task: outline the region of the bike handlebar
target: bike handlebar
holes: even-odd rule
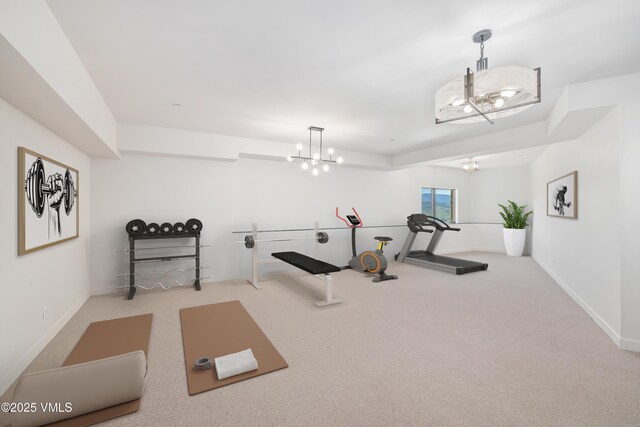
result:
[[[356,210],[352,206],[352,210],[360,222],[360,224],[356,226],[350,223],[344,218],[339,215],[339,209],[340,208],[336,207],[336,217],[343,221],[349,228],[360,228],[363,226],[363,222],[359,216],[359,215]]]

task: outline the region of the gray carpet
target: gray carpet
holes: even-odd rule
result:
[[[258,291],[242,280],[205,284],[201,293],[188,288],[161,292],[139,292],[132,302],[120,296],[92,297],[27,369],[31,371],[59,366],[90,322],[150,312],[155,313],[149,353],[149,377],[140,412],[103,424],[111,426],[312,425],[387,426],[391,425],[510,426],[518,425],[593,426],[640,426],[640,354],[618,350],[612,342],[530,257],[512,258],[501,254],[467,253],[462,256],[488,262],[490,270],[460,276],[392,262],[388,272],[401,276],[399,280],[375,284],[355,271],[345,271],[334,275],[335,294],[344,304],[318,309],[312,303],[321,298],[323,281],[294,273],[281,275]],[[290,365],[290,368],[189,398],[184,367],[178,308],[239,299]],[[11,389],[0,400],[9,400]]]

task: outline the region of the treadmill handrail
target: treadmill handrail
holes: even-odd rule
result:
[[[407,225],[411,232],[417,233],[420,232],[433,233],[433,230],[423,228],[423,225],[429,225],[427,224],[422,224],[421,222],[415,221],[412,219],[413,215],[411,215],[407,217]],[[421,214],[413,214],[416,215],[423,215]]]
[[[407,217],[407,222],[410,229],[414,228],[420,231],[428,231],[423,228],[423,226],[431,226],[440,231],[461,231],[461,229],[459,228],[450,227],[446,222],[438,218],[431,216],[423,214],[413,214]]]
[[[437,229],[441,229],[443,231],[459,231],[462,229],[458,228],[454,228],[444,221],[436,217],[430,216],[427,215],[427,219],[428,218],[434,223],[429,225],[434,225]]]

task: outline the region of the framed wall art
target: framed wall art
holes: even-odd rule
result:
[[[79,174],[78,170],[23,147],[18,147],[18,154],[18,255],[24,255],[75,238],[79,237],[79,209],[78,202]]]
[[[547,215],[552,216],[566,218],[577,219],[577,170],[551,181],[547,185]]]

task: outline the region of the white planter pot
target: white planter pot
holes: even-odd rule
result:
[[[504,242],[507,255],[512,256],[522,256],[524,249],[526,238],[526,229],[510,229],[504,228],[503,231]]]

